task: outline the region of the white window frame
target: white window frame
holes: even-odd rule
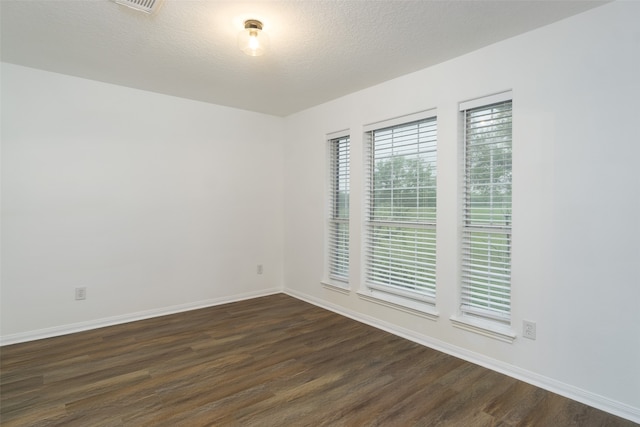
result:
[[[511,307],[512,193],[511,189],[512,183],[513,100],[512,91],[497,94],[460,103],[459,107],[462,123],[462,213],[461,235],[459,313],[451,318],[453,325],[457,327],[507,342],[511,342],[516,338],[511,328]],[[489,158],[488,173],[489,200],[484,202],[472,201],[470,153],[480,153],[481,147],[488,147]],[[497,111],[508,111],[509,132],[501,135],[489,127],[492,134],[487,136],[482,143],[471,146],[469,134],[472,125],[470,120],[481,120],[484,126],[493,126],[505,117],[496,118]],[[493,175],[499,167],[508,168],[508,174],[501,174],[498,181],[494,181]],[[474,114],[486,113],[491,111],[490,116],[474,118]],[[509,212],[505,215],[495,215],[500,208]],[[480,235],[487,236],[488,241],[478,240]],[[476,130],[476,136],[485,130]],[[483,209],[487,209],[486,213],[478,214]],[[504,192],[505,187],[509,188],[508,194]],[[472,209],[476,212],[472,217]],[[491,255],[492,250],[496,256]]]
[[[364,154],[365,186],[364,195],[365,201],[364,218],[363,285],[358,294],[363,299],[434,320],[439,316],[435,306],[436,288],[436,217],[435,213],[437,169],[437,111],[432,109],[363,126],[365,147]],[[374,211],[374,179],[376,148],[376,136],[387,132],[385,143],[392,154],[396,150],[401,153],[402,148],[394,148],[394,144],[405,145],[394,141],[405,137],[389,136],[401,129],[409,130],[415,127],[417,133],[415,138],[419,138],[420,144],[416,147],[417,152],[410,151],[406,156],[393,154],[385,158],[401,157],[410,158],[417,154],[418,158],[434,167],[433,185],[429,187],[432,192],[433,214],[427,218],[419,218],[418,209],[415,214],[416,218],[399,218],[392,210],[388,219]],[[399,263],[398,256],[399,250],[394,251],[392,244],[403,238],[405,231],[410,240],[415,257],[418,253],[418,247],[426,242],[433,254],[433,260],[424,258],[409,266],[408,271],[416,277],[421,276],[423,281],[417,284],[420,289],[411,289],[405,284],[398,284],[398,278],[406,271],[399,269],[405,261]],[[385,238],[381,236],[381,231],[386,229],[391,237],[387,248],[389,267],[386,271],[379,258],[374,254],[375,242]],[[388,280],[381,280],[381,268],[388,276]],[[423,279],[428,276],[432,278],[431,283],[426,284]],[[416,189],[423,188],[417,183]],[[422,273],[416,273],[420,268]],[[424,264],[424,268],[417,266]]]
[[[327,168],[328,172],[327,185],[327,202],[325,242],[326,249],[325,278],[322,282],[324,286],[334,290],[343,291],[349,291],[350,257],[349,207],[350,187],[350,163],[351,159],[350,152],[350,130],[345,130],[328,134],[326,138],[327,144]],[[346,199],[340,197],[340,188],[347,189]]]

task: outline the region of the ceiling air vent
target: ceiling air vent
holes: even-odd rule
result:
[[[160,6],[161,0],[113,0],[118,4],[126,6],[136,10],[141,11],[145,13],[150,14],[156,11]]]

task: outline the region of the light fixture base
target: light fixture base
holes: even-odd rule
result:
[[[255,29],[262,30],[263,26],[262,22],[258,20],[252,19],[244,21],[244,28],[247,29]]]

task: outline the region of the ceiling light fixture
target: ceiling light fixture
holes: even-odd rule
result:
[[[254,19],[251,19],[244,22],[244,30],[239,33],[238,40],[239,48],[246,54],[250,56],[261,56],[269,46],[269,39],[266,33],[262,31],[263,26],[262,22]]]

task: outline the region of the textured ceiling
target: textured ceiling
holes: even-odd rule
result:
[[[316,1],[165,0],[155,15],[147,15],[106,0],[0,0],[2,61],[105,82],[264,113],[284,116],[382,82],[447,60],[482,47],[601,5],[603,1],[569,0],[530,1],[526,0],[414,1],[386,0]],[[237,36],[245,19],[261,19],[271,39],[271,50],[261,57],[248,57],[237,48]]]

